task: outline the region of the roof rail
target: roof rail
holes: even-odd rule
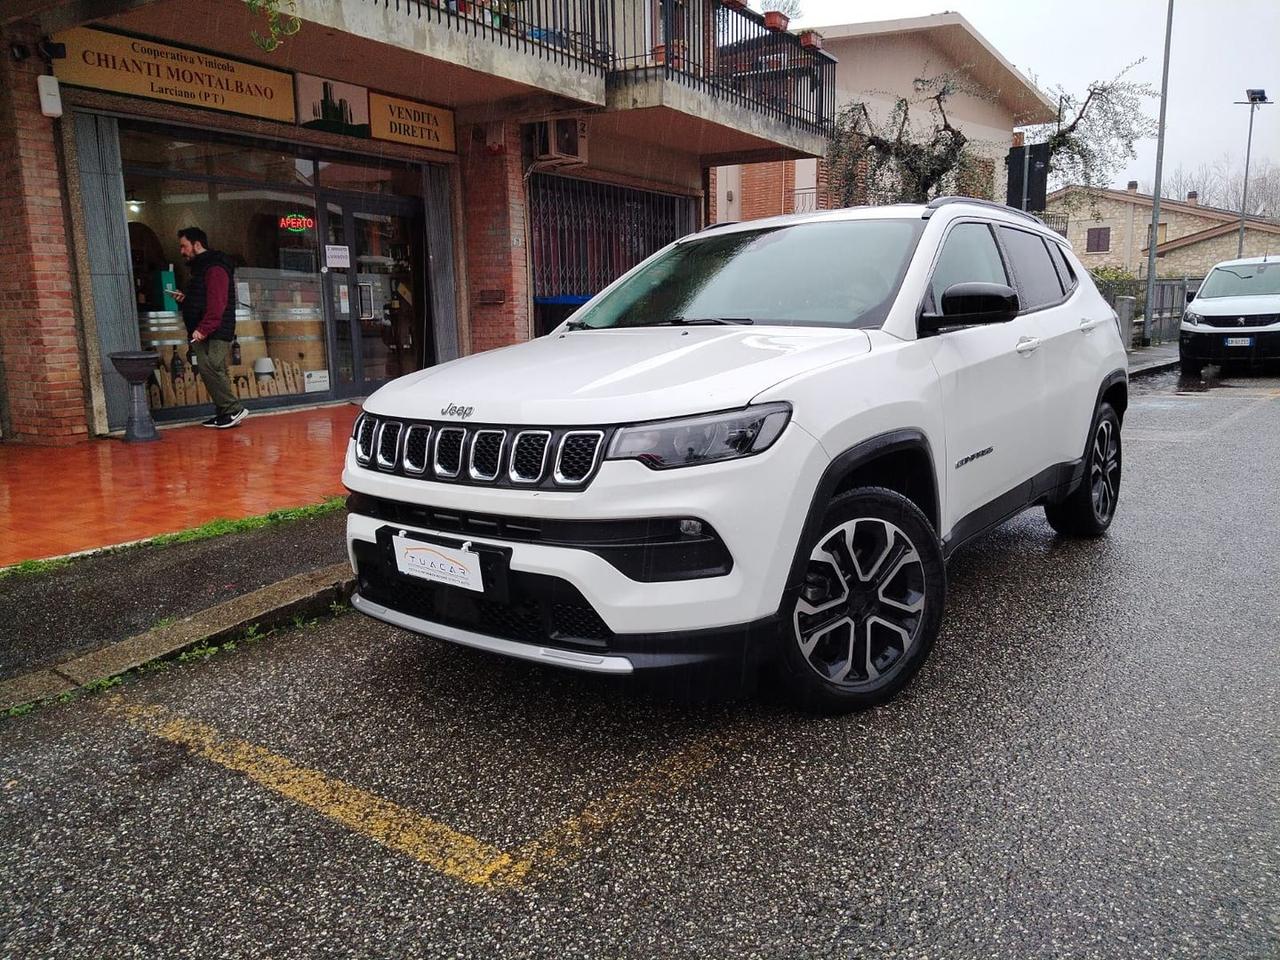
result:
[[[1044,222],[1038,217],[1028,212],[997,202],[974,198],[957,196],[945,196],[933,199],[927,203],[923,218],[928,219],[932,212],[944,206],[959,203],[971,204],[990,208],[1017,215],[1044,226]]]
[[[698,231],[699,233],[727,226],[736,225],[740,221],[720,221],[705,226]]]

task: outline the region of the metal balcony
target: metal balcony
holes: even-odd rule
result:
[[[796,35],[766,29],[763,16],[721,0],[363,0],[407,20],[425,22],[586,74],[604,77],[610,89],[662,79],[704,93],[808,134],[827,135],[835,112],[835,58],[804,46]]]

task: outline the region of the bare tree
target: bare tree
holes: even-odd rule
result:
[[[801,0],[762,0],[761,7],[762,11],[780,11],[792,20],[797,19],[803,15]]]
[[[948,100],[961,91],[982,97],[982,92],[969,89],[964,80],[949,74],[915,80],[916,98],[897,96],[886,119],[876,119],[866,101],[855,101],[839,110],[828,150],[829,191],[839,207],[865,202],[887,203],[897,201],[924,202],[940,193],[944,186],[953,186],[966,180],[976,187],[980,178],[972,173],[988,162],[977,156],[968,137],[950,121],[947,111]],[[990,197],[991,172],[989,166],[982,195]]]
[[[1125,78],[1143,60],[1126,65],[1113,79],[1090,83],[1082,94],[1070,92],[1061,86],[1052,87],[1047,93],[1060,103],[1060,116],[1056,122],[1024,128],[1028,142],[1048,142],[1050,157],[1050,182],[1055,187],[1075,184],[1094,189],[1105,187],[1125,164],[1136,157],[1135,143],[1156,134],[1157,122],[1145,112],[1146,102],[1159,96],[1151,85]]]
[[[1213,163],[1202,162],[1193,170],[1187,170],[1180,164],[1162,179],[1163,198],[1184,201],[1189,191],[1196,191],[1200,205],[1235,211],[1239,210],[1242,196],[1244,175],[1242,160],[1229,154],[1225,154]],[[1267,158],[1255,158],[1251,163],[1249,174],[1249,215],[1280,220],[1280,165]],[[1143,183],[1143,190],[1149,193],[1152,187],[1149,180]]]

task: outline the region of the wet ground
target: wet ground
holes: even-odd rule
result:
[[[794,715],[767,688],[752,701],[688,707],[626,684],[509,662],[401,633],[353,614],[130,682],[110,693],[0,724],[0,956],[723,957],[1275,958],[1280,952],[1280,547],[1280,378],[1215,377],[1199,384],[1168,375],[1137,383],[1125,427],[1125,473],[1119,516],[1103,541],[1061,542],[1034,511],[955,555],[945,630],[921,675],[891,706],[838,720]]]

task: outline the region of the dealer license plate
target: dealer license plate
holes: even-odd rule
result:
[[[394,536],[392,540],[397,567],[401,573],[435,582],[478,592],[484,592],[484,588],[479,554],[465,548],[454,548],[401,536]]]
[[[1228,347],[1251,347],[1253,344],[1253,337],[1225,337],[1225,345]]]

